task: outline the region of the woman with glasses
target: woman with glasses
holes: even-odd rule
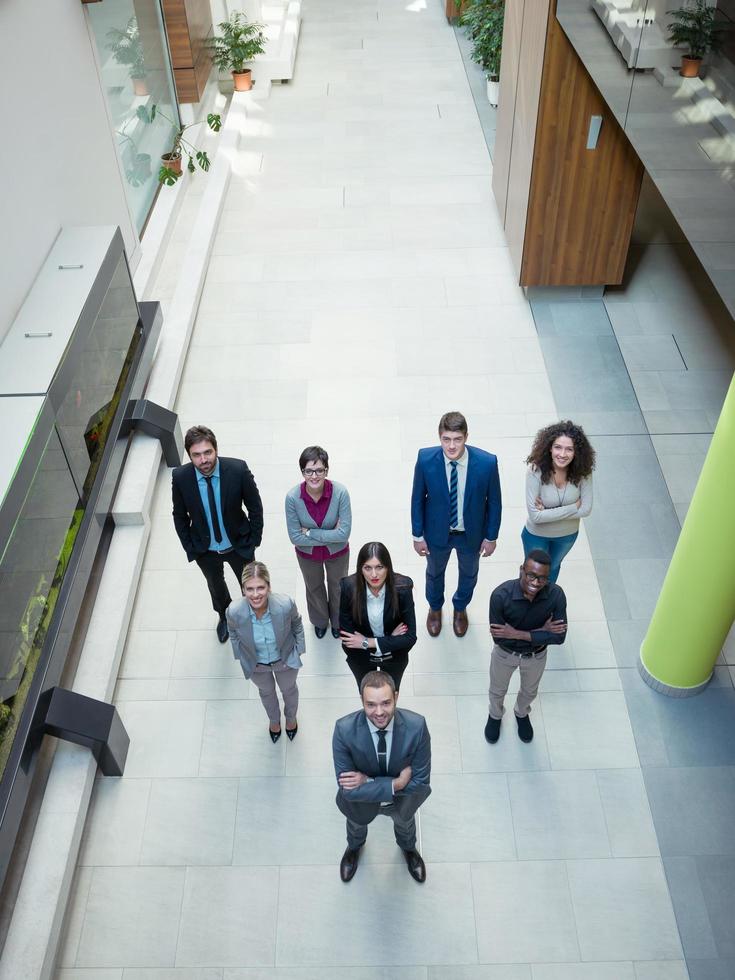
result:
[[[359,691],[362,678],[370,671],[384,670],[393,678],[397,692],[403,674],[408,664],[408,653],[417,641],[412,579],[394,572],[390,555],[385,545],[379,542],[368,542],[358,552],[356,572],[342,579],[341,586],[340,617],[342,643],[349,667],[355,677]]]
[[[349,537],[351,529],[351,508],[349,495],[344,485],[328,480],[329,456],[321,446],[309,446],[301,454],[298,464],[305,481],[290,490],[286,496],[285,504],[287,528],[290,540],[294,544],[297,558],[305,584],[308,615],[318,639],[324,637],[330,624],[333,637],[339,638],[340,579],[347,574],[349,555]]]
[[[527,460],[526,488],[527,522],[522,531],[522,540],[526,557],[535,549],[545,550],[551,557],[549,582],[556,583],[562,561],[571,549],[578,536],[580,519],[589,515],[593,503],[592,474],[595,464],[595,452],[581,427],[567,420],[546,427],[538,432]]]
[[[276,690],[276,684],[282,693],[287,737],[292,741],[298,732],[296,716],[299,698],[297,677],[305,647],[304,632],[301,617],[293,599],[287,595],[272,593],[268,569],[262,562],[254,561],[245,566],[242,576],[243,599],[231,603],[226,612],[228,628],[235,659],[239,660],[246,679],[252,680],[258,689],[261,700],[269,719],[269,734],[273,744],[279,740],[281,733],[281,710]]]

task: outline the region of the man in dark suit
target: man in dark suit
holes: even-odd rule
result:
[[[417,713],[396,707],[397,696],[393,680],[385,671],[371,671],[363,677],[361,684],[362,709],[341,718],[336,722],[332,742],[334,766],[339,788],[336,799],[337,806],[346,817],[347,846],[340,864],[341,881],[349,882],[356,872],[361,848],[367,837],[367,827],[377,815],[384,814],[393,820],[396,841],[403,851],[410,875],[420,884],[426,880],[426,866],[416,847],[415,812],[430,794],[431,744],[425,719]]]
[[[419,450],[414,475],[411,503],[412,530],[415,552],[427,558],[426,581],[426,598],[428,602],[427,630],[431,636],[438,636],[441,630],[446,567],[452,550],[457,550],[458,584],[452,599],[454,608],[453,629],[458,638],[464,636],[468,627],[466,607],[471,600],[478,576],[480,557],[493,555],[501,522],[501,493],[496,456],[480,449],[466,445],[468,431],[465,417],[460,412],[448,412],[439,421],[439,446]]]
[[[224,562],[228,563],[240,581],[245,565],[254,558],[255,549],[261,543],[263,527],[263,510],[260,496],[252,474],[243,460],[218,456],[216,436],[206,426],[194,426],[186,432],[184,444],[191,462],[174,469],[172,476],[173,517],[176,530],[189,561],[196,561],[206,578],[214,608],[218,615],[217,635],[221,643],[227,642],[228,634],[225,611],[232,600],[224,576]]]

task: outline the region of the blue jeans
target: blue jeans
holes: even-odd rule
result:
[[[465,535],[450,536],[448,547],[442,548],[427,542],[428,550],[426,574],[426,599],[431,609],[438,610],[444,606],[445,572],[452,550],[456,550],[458,565],[458,582],[457,589],[452,598],[454,608],[459,611],[464,610],[471,600],[477,582],[479,566],[479,547],[476,551],[464,549]]]
[[[578,532],[557,538],[550,538],[532,534],[524,527],[521,534],[524,550],[524,556],[528,556],[529,552],[534,549],[542,549],[550,555],[551,563],[549,581],[555,583],[557,580],[562,562],[574,544],[578,536]]]

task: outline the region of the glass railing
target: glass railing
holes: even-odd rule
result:
[[[87,10],[97,48],[103,87],[116,138],[126,186],[128,200],[139,230],[143,228],[159,186],[157,178],[161,155],[170,149],[173,127],[159,114],[151,123],[149,114],[138,110],[157,104],[170,119],[178,120],[178,108],[159,0],[106,0],[102,3],[88,5]]]
[[[691,53],[686,46],[675,46],[670,38],[674,7],[695,11],[695,0],[557,0],[557,18],[593,80],[621,126],[727,305],[735,315],[735,22],[735,4],[721,0],[713,7],[715,25],[720,31],[721,51],[706,53],[702,61],[683,69],[682,56]],[[679,73],[691,69],[691,78]]]
[[[57,609],[67,569],[102,463],[112,427],[141,341],[138,309],[124,255],[121,256],[96,318],[84,337],[73,339],[49,393],[51,412],[43,411],[28,445],[41,444],[40,457],[0,556],[0,777],[4,771],[20,719],[43,652],[47,634]],[[56,388],[62,388],[57,402]]]

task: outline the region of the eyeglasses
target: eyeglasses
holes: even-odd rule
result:
[[[326,468],[317,468],[315,469],[304,469],[303,473],[306,477],[323,476],[327,472]]]
[[[543,584],[548,582],[548,576],[542,576],[534,574],[523,569],[523,572],[526,578],[530,581],[539,583]]]

